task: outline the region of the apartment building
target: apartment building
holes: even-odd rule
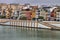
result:
[[[1,15],[4,15],[2,16],[6,15],[6,11],[5,11],[7,7],[7,4],[3,3],[0,3],[0,11]]]

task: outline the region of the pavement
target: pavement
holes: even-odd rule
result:
[[[60,24],[60,22],[56,21],[44,21],[40,23],[41,22],[30,20],[18,20],[6,19],[0,19],[0,26],[2,24],[3,25],[7,25],[20,26],[31,27],[42,28],[55,29],[59,29],[60,31],[60,27],[59,27],[55,25],[51,25],[53,24]],[[60,25],[59,25],[59,26],[60,26]]]
[[[56,29],[60,30],[60,22],[54,21],[45,21],[41,23],[46,26],[51,27],[51,29]],[[58,24],[59,24],[59,25],[58,26]]]
[[[6,23],[1,22],[0,24],[3,25],[9,25],[18,26],[22,26],[25,27],[23,26],[28,27],[40,28],[49,28],[50,30],[50,27],[48,27],[39,23],[38,21],[28,20],[13,20],[9,19],[11,20],[4,19],[0,19],[5,22]],[[5,20],[6,21],[4,21],[4,20]]]
[[[0,19],[0,23],[4,23],[9,21],[9,19]]]

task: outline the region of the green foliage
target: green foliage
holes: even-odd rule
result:
[[[31,19],[34,20],[35,20],[35,18]]]
[[[6,16],[0,16],[0,18],[6,18]]]
[[[43,16],[39,16],[38,19],[44,19],[44,17]]]
[[[26,20],[27,18],[23,16],[24,17],[19,18],[22,20]]]
[[[2,8],[0,5],[0,10]]]

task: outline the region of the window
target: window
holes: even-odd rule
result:
[[[4,8],[3,13],[5,16],[6,14],[5,9]]]
[[[1,11],[0,14],[1,16]]]

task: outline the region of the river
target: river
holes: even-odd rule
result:
[[[0,26],[0,40],[60,40],[60,31],[55,31],[44,29],[36,29],[32,28],[34,29],[28,28],[17,27],[7,26]]]

